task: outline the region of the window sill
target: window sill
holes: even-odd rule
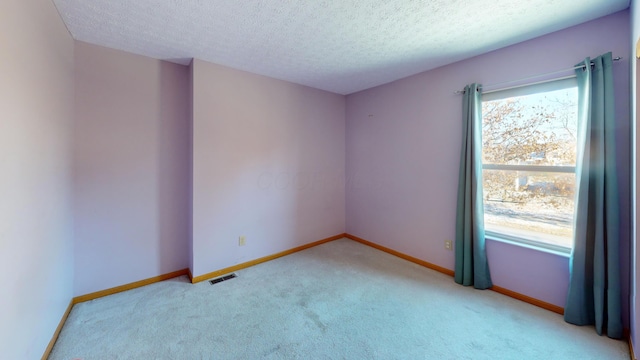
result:
[[[509,239],[498,234],[490,233],[485,233],[485,239],[493,241],[505,243],[534,250],[551,254],[563,257],[569,258],[571,254],[571,249],[553,249],[542,246],[539,246],[518,241]]]

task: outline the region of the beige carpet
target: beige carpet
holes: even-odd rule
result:
[[[630,359],[626,342],[598,336],[591,327],[578,327],[565,323],[559,315],[490,291],[481,291],[459,286],[449,277],[347,239],[342,239],[236,272],[239,277],[213,285],[205,282],[192,285],[183,277],[79,304],[74,307],[51,354],[51,359],[373,359]]]

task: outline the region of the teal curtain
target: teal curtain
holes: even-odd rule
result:
[[[463,131],[462,146],[457,199],[455,260],[455,281],[465,286],[473,286],[479,289],[486,289],[492,286],[485,246],[484,219],[482,185],[482,169],[481,136],[482,130],[481,93],[479,84],[472,84],[465,87],[463,98]]]
[[[592,60],[588,58],[582,63],[583,67],[576,70],[579,95],[578,139],[576,217],[574,227],[574,244],[570,261],[570,283],[564,317],[567,322],[578,325],[594,325],[598,334],[604,333],[613,338],[621,338],[623,332],[621,312],[619,253],[619,212],[618,183],[616,168],[615,109],[613,89],[612,57],[609,53]]]

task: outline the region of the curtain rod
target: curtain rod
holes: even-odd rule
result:
[[[576,65],[574,67],[562,70],[555,71],[547,73],[531,76],[524,78],[489,85],[486,87],[491,87],[506,84],[518,82],[556,74],[575,70],[576,69],[581,68],[585,65]],[[513,86],[505,88],[490,90],[482,93],[486,94],[504,90],[517,88],[532,85],[538,84],[569,78],[576,76],[574,75],[560,78],[556,78],[537,82]],[[453,93],[458,94],[464,94],[465,90],[457,90]],[[612,61],[618,61],[622,60],[622,57],[615,57]],[[590,65],[594,65],[593,61]]]

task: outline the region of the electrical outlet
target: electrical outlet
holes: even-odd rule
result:
[[[445,249],[450,250],[454,249],[453,248],[452,240],[445,240]]]
[[[244,236],[240,236],[238,240],[238,245],[241,246],[245,246],[246,244],[246,237]]]

